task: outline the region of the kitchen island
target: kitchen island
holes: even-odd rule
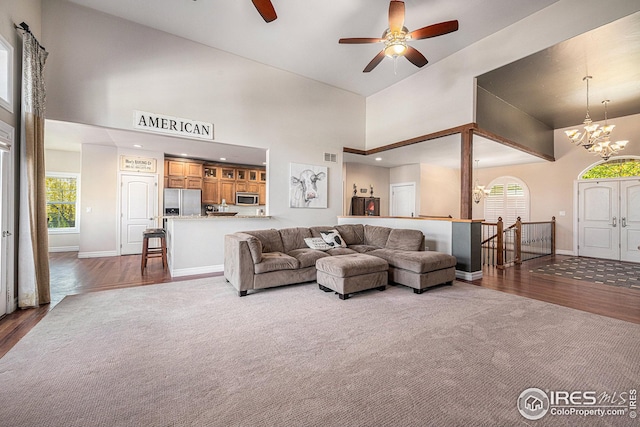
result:
[[[273,228],[277,227],[275,219],[269,216],[241,215],[234,216],[170,216],[160,217],[166,221],[168,265],[171,276],[176,277],[220,272],[224,271],[224,235],[240,231]]]

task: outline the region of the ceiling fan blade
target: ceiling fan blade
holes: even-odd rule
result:
[[[277,15],[273,6],[272,2],[269,0],[252,0],[254,5],[263,18],[267,23],[273,21],[277,19]]]
[[[419,51],[414,48],[410,46],[407,46],[407,50],[404,55],[409,61],[418,67],[422,67],[428,63],[428,61]]]
[[[385,55],[384,50],[377,55],[377,56],[372,59],[370,63],[366,66],[363,72],[367,73],[371,71],[384,59]]]
[[[438,36],[453,32],[458,30],[458,20],[452,20],[424,27],[411,32],[407,35],[413,40],[417,40],[429,38]]]
[[[404,24],[405,16],[405,5],[403,1],[391,0],[389,7],[389,29],[391,33],[396,32],[401,32],[403,28]]]
[[[383,42],[384,40],[385,39],[375,38],[341,38],[339,41],[340,44],[357,44],[374,43]]]

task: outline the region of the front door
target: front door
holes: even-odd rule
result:
[[[615,181],[599,181],[595,182],[579,182],[579,238],[578,255],[583,256],[619,260],[620,256],[619,207],[618,203],[619,197],[619,183]]]
[[[578,255],[583,256],[633,262],[640,262],[640,180],[636,179],[624,179],[626,180],[583,182],[578,183],[579,193],[579,240]]]
[[[620,220],[621,246],[620,261],[640,262],[640,180],[629,180],[620,182],[620,193],[621,197]]]
[[[152,228],[156,226],[156,221],[153,217],[155,216],[157,211],[156,206],[158,198],[158,194],[157,177],[154,175],[122,174],[121,180],[121,255],[138,254],[142,254],[142,232],[148,228]]]

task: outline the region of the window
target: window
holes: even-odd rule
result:
[[[12,100],[13,88],[13,47],[0,35],[0,106],[13,113],[13,104]]]
[[[79,233],[79,174],[67,173],[47,173],[46,178],[46,188],[47,206],[48,228],[50,233]]]
[[[529,213],[530,209],[529,202],[529,190],[525,183],[517,178],[505,176],[494,180],[489,184],[490,194],[485,198],[484,209],[484,216],[486,221],[492,223],[497,222],[498,218],[502,217],[505,226],[513,225],[519,216],[523,222],[529,221]]]
[[[640,176],[640,159],[636,158],[617,158],[590,167],[585,171],[580,174],[580,179],[592,179],[615,178],[633,177]]]

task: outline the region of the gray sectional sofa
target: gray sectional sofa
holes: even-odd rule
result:
[[[415,293],[421,293],[427,288],[442,284],[451,284],[455,278],[456,258],[450,255],[431,251],[425,251],[424,236],[420,230],[399,229],[361,224],[260,230],[233,233],[225,236],[224,259],[224,276],[237,290],[239,296],[245,296],[248,291],[298,283],[315,281],[317,277],[316,261],[324,257],[346,255],[359,253],[382,258],[389,264],[388,278],[390,282],[404,285],[413,288]],[[321,232],[326,232],[331,230],[338,230],[347,247],[337,247],[326,250],[310,249],[304,238],[321,237]]]

